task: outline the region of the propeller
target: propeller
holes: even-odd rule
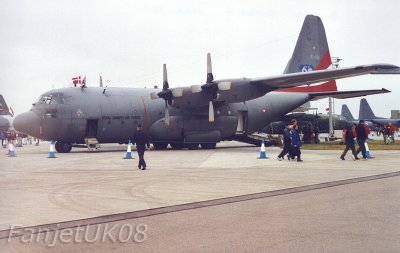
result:
[[[167,72],[166,64],[164,64],[163,67],[163,88],[161,92],[157,93],[157,96],[164,99],[165,101],[165,124],[169,126],[170,122],[168,104],[172,104],[172,101],[173,93],[171,89],[169,89],[168,79]]]
[[[202,85],[201,88],[206,91],[209,95],[210,96],[209,107],[209,122],[213,122],[215,121],[214,112],[213,100],[217,98],[218,96],[217,92],[218,90],[218,84],[214,82],[214,78],[212,72],[212,67],[211,56],[209,52],[207,55],[207,75],[206,84]]]

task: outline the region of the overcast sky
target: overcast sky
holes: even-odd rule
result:
[[[206,75],[206,52],[212,53],[214,78],[218,79],[236,77],[261,77],[282,73],[293,50],[305,16],[311,14],[320,16],[325,26],[331,55],[343,58],[341,66],[349,66],[374,63],[389,63],[400,65],[400,0],[326,1],[305,0],[299,1],[248,1],[233,0],[219,1],[215,0],[193,1],[160,0],[132,1],[71,0],[65,1],[43,0],[1,0],[0,5],[0,92],[17,114],[28,110],[40,94],[50,89],[71,86],[71,78],[77,75],[87,75],[88,86],[97,86],[100,74],[108,86],[133,87],[149,87],[162,84],[162,64],[167,63],[170,87],[205,83]],[[390,117],[390,109],[400,109],[400,75],[385,76],[370,75],[337,81],[340,90],[384,88],[391,90],[390,94],[371,96],[367,98],[378,116]],[[340,112],[341,104],[347,103],[354,116],[358,117],[359,99],[336,100],[336,112]],[[313,103],[322,112],[327,105],[327,99]]]

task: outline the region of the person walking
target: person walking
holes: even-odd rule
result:
[[[0,132],[1,146],[4,146],[6,140],[6,136],[5,132]]]
[[[291,146],[291,159],[294,159],[294,157],[297,157],[297,162],[303,162],[303,160],[301,158],[301,153],[300,149],[302,145],[302,144],[299,132],[299,128],[297,124],[295,125],[294,125],[292,130],[291,131],[291,141],[292,139]]]
[[[364,121],[360,119],[359,123],[356,128],[357,140],[359,147],[356,152],[356,157],[361,151],[364,160],[367,160],[365,144],[365,142],[367,139],[366,129],[364,125]]]
[[[287,123],[283,132],[283,144],[284,146],[282,152],[279,154],[277,159],[280,161],[284,160],[284,156],[290,152],[291,142],[291,133],[290,133],[292,126],[288,123]]]
[[[146,168],[146,163],[144,159],[144,155],[146,148],[146,144],[148,149],[150,148],[150,145],[147,134],[142,130],[142,126],[139,124],[133,137],[133,144],[135,144],[136,142],[137,151],[139,159],[138,169],[145,170]]]
[[[383,138],[384,142],[384,145],[387,145],[388,144],[388,140],[389,130],[387,126],[388,125],[384,125],[382,129]]]
[[[359,160],[359,158],[357,157],[354,140],[355,136],[353,134],[353,128],[354,130],[356,126],[354,124],[349,126],[344,130],[344,132],[343,141],[346,146],[341,156],[340,155],[341,160],[345,160],[345,157],[350,148],[352,152],[351,158],[352,157],[353,160]]]

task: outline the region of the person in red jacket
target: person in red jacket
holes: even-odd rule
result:
[[[365,123],[364,128],[365,126],[365,131],[367,139],[368,139],[369,134],[371,133],[371,129],[369,127],[367,123]]]
[[[391,138],[392,143],[394,143],[394,135],[396,130],[393,124],[391,123],[389,123],[389,134]]]

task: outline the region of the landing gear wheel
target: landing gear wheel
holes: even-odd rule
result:
[[[182,143],[170,143],[170,147],[171,145],[172,149],[177,150],[183,149],[184,148],[184,144]]]
[[[198,144],[194,144],[190,143],[192,144],[187,144],[188,149],[191,150],[197,150],[199,148],[199,144],[197,143]]]
[[[58,153],[68,153],[70,152],[72,148],[72,144],[67,142],[57,141],[55,145],[55,148]]]
[[[153,143],[154,149],[157,150],[165,150],[167,148],[168,144],[169,143],[161,142],[156,142],[158,143]]]
[[[216,143],[202,143],[201,146],[202,149],[215,149],[216,147]]]

